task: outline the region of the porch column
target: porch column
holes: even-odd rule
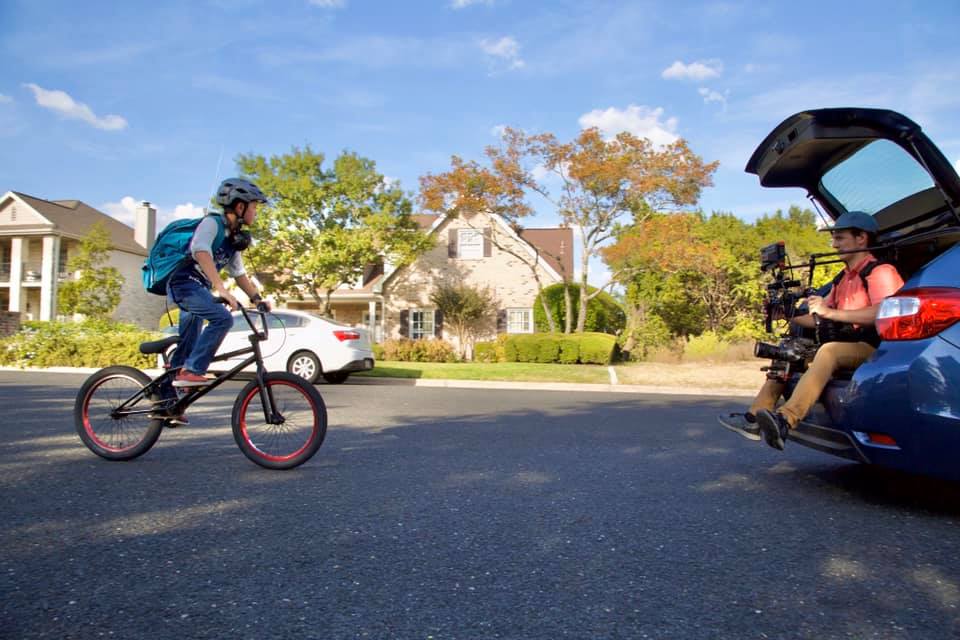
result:
[[[377,304],[375,300],[368,301],[368,312],[369,316],[368,321],[368,329],[370,333],[371,342],[376,342],[376,325],[377,327],[376,308]]]
[[[8,311],[15,312],[21,312],[22,275],[23,271],[23,239],[18,237],[14,237],[11,243],[11,268],[9,288],[9,302]]]
[[[57,281],[57,262],[59,255],[59,236],[44,236],[42,243],[40,320],[49,321],[55,317],[56,309]]]

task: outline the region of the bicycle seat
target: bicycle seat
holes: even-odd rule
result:
[[[139,349],[142,354],[152,354],[161,353],[171,346],[177,344],[180,340],[180,335],[174,335],[160,340],[144,342],[140,344]]]

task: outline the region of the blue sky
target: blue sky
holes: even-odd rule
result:
[[[619,2],[488,0],[422,0],[414,2],[377,2],[358,0],[205,0],[113,3],[1,0],[0,9],[0,191],[17,190],[48,199],[78,199],[128,221],[132,204],[146,198],[159,208],[162,221],[193,212],[208,202],[216,177],[235,173],[233,159],[240,153],[278,154],[307,144],[331,158],[345,148],[376,160],[379,170],[412,192],[421,174],[446,170],[451,154],[478,159],[503,124],[570,140],[582,126],[595,125],[610,133],[625,129],[661,142],[683,136],[699,155],[722,164],[700,204],[706,210],[728,210],[747,220],[804,200],[800,192],[764,189],[742,170],[756,144],[782,119],[802,109],[835,106],[870,106],[896,109],[920,123],[953,163],[960,161],[960,3],[955,1],[759,3],[753,2]],[[558,220],[545,208],[528,226],[551,226]],[[599,284],[603,276],[599,267],[590,280]]]

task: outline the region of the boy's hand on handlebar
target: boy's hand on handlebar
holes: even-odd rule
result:
[[[240,306],[239,303],[233,295],[226,291],[222,291],[218,294],[223,300],[224,304],[229,305],[231,310],[235,311],[239,310]]]
[[[269,302],[265,300],[261,300],[256,303],[256,310],[262,313],[266,313],[271,312],[272,308]]]

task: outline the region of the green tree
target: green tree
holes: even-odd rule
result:
[[[120,302],[120,293],[125,279],[116,268],[104,265],[108,261],[112,245],[108,230],[101,222],[94,224],[81,242],[77,253],[68,261],[67,268],[70,272],[80,272],[79,279],[66,281],[59,287],[58,302],[61,313],[69,314],[81,314],[92,319],[104,319],[110,316]]]
[[[579,283],[558,283],[544,288],[538,295],[538,299],[534,304],[534,323],[537,331],[549,331],[550,324],[541,309],[548,308],[553,318],[553,326],[567,325],[567,308],[571,316],[578,316],[580,300]],[[585,316],[585,331],[616,334],[624,328],[627,316],[620,304],[609,294],[603,291],[597,292],[596,288],[589,287],[591,295],[587,303],[588,307]],[[545,305],[540,304],[540,296],[546,301]]]
[[[488,287],[479,288],[462,283],[443,282],[430,294],[430,300],[442,314],[444,323],[453,329],[457,336],[461,357],[465,358],[472,348],[477,332],[490,323],[497,310],[497,304],[493,294]]]
[[[388,182],[370,159],[345,151],[335,159],[330,169],[323,168],[325,157],[307,147],[268,159],[260,155],[241,155],[237,162],[240,171],[258,184],[271,199],[270,205],[261,208],[252,232],[257,241],[245,254],[245,259],[269,292],[299,299],[309,296],[329,314],[330,296],[337,287],[360,280],[366,266],[384,261],[394,266],[406,265],[432,246],[432,239],[422,232],[411,215],[412,203],[398,185]]]

